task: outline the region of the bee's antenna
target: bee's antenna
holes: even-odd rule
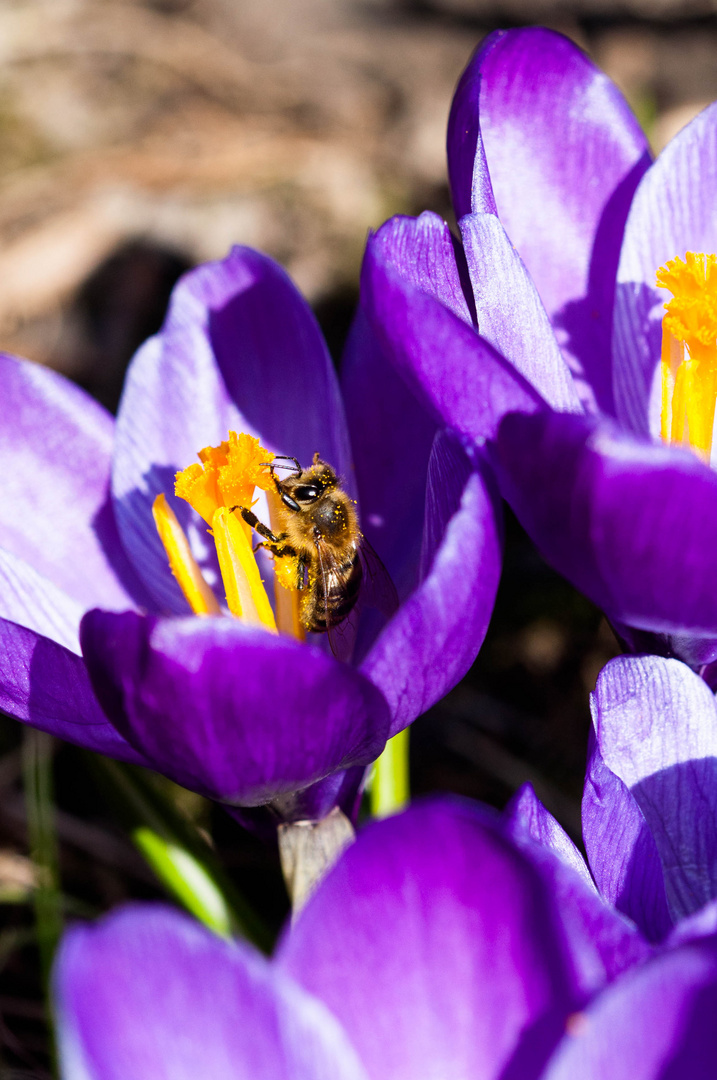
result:
[[[262,466],[268,467],[273,471],[274,468],[288,469],[292,467],[288,465],[277,465],[275,461],[282,460],[293,462],[293,467],[297,474],[303,471],[301,466],[296,458],[285,455],[276,455],[274,461],[259,463]]]

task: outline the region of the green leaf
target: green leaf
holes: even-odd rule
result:
[[[238,934],[252,941],[265,952],[270,952],[273,943],[270,931],[229,879],[200,831],[180,813],[161,789],[150,772],[87,752],[85,756],[93,771],[99,775],[101,791],[125,826],[139,850],[169,893],[198,919],[220,936],[227,937]]]
[[[221,891],[204,866],[188,851],[175,843],[170,842],[145,825],[133,830],[132,838],[147,861],[168,890],[198,919],[220,936],[227,938],[232,936],[233,921],[230,909]]]

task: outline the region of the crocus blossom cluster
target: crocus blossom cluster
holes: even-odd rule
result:
[[[308,1080],[427,1080],[447,1076],[476,1080],[654,1080],[669,1075],[711,1077],[717,1042],[713,1017],[717,996],[717,949],[714,936],[693,936],[653,950],[632,924],[604,902],[584,874],[529,837],[524,822],[508,815],[502,819],[477,805],[436,798],[364,830],[319,887],[269,962],[242,944],[221,942],[182,916],[162,907],[131,907],[90,928],[75,927],[64,940],[54,976],[65,1080],[114,1080],[131,1075],[139,1080],[182,1080],[200,1075]]]
[[[448,169],[462,243],[454,244],[445,224],[434,214],[390,220],[369,240],[362,281],[363,321],[413,390],[442,420],[486,448],[503,494],[546,558],[606,611],[622,638],[635,649],[678,656],[700,670],[717,656],[717,477],[709,465],[717,370],[713,254],[717,249],[717,228],[712,210],[717,172],[717,104],[705,109],[652,163],[645,136],[616,88],[571,41],[544,29],[527,29],[491,34],[474,55],[457,87],[448,128]]]
[[[270,258],[240,247],[224,260],[192,271],[176,287],[162,331],[141,348],[130,368],[116,423],[90,398],[56,374],[8,356],[0,357],[4,415],[0,439],[5,484],[0,515],[0,707],[12,716],[74,742],[127,761],[145,763],[197,792],[235,804],[257,805],[281,798],[287,815],[320,816],[345,794],[355,793],[365,765],[377,757],[388,737],[410,723],[462,676],[481,644],[493,604],[500,569],[501,523],[491,481],[455,439],[424,416],[422,453],[411,458],[399,450],[403,419],[388,415],[384,387],[359,359],[347,368],[344,399],[314,316],[285,274]],[[317,451],[333,466],[354,498],[368,485],[372,507],[363,524],[384,557],[404,602],[386,626],[362,626],[355,664],[339,663],[320,642],[307,644],[228,615],[216,554],[203,518],[174,495],[175,474],[188,468],[203,448],[222,447],[232,431],[257,438],[271,454],[289,454],[308,466]],[[153,506],[167,529],[169,508],[205,581],[214,614],[194,617],[171,570],[153,518]],[[234,513],[227,527],[249,531]],[[352,452],[348,427],[359,433]]]
[[[169,908],[138,905],[67,933],[55,966],[54,987],[63,1080],[191,1080],[197,1077],[316,1080],[708,1080],[717,1061],[717,703],[710,685],[717,660],[717,477],[711,465],[717,377],[717,220],[711,207],[717,175],[717,106],[704,111],[652,165],[644,137],[615,87],[563,36],[536,29],[492,34],[471,61],[457,89],[448,130],[449,169],[461,241],[434,215],[393,219],[369,239],[358,312],[339,386],[311,313],[275,263],[245,248],[188,276],[176,290],[164,328],[134,359],[116,426],[97,406],[57,377],[5,356],[0,366],[10,405],[4,450],[14,486],[1,514],[0,706],[22,720],[127,760],[143,761],[195,790],[240,806],[271,802],[289,817],[317,817],[355,793],[363,770],[385,743],[458,680],[482,642],[495,593],[500,559],[500,524],[493,479],[548,559],[602,606],[629,645],[684,656],[629,655],[610,661],[597,680],[583,804],[585,858],[527,786],[501,814],[469,802],[436,797],[362,829],[287,927],[271,960],[241,942],[222,941]],[[363,619],[352,664],[340,663],[321,642],[298,640],[295,617],[270,606],[260,580],[286,568],[252,562],[255,487],[265,489],[271,523],[274,454],[308,464],[316,451],[336,468],[398,587],[401,605],[385,625]]]
[[[363,830],[288,928],[271,962],[241,944],[228,945],[168,909],[137,906],[90,928],[76,928],[65,938],[55,977],[64,1077],[107,1080],[126,1075],[180,1079],[204,1071],[228,1077],[329,1077],[420,1080],[440,1076],[527,1080],[656,1080],[667,1075],[711,1076],[717,1043],[712,1013],[717,1000],[717,883],[715,879],[717,704],[711,690],[685,664],[656,657],[623,658],[610,662],[599,677],[593,700],[594,733],[583,805],[583,826],[591,870],[567,835],[526,786],[501,816],[476,804],[435,798]]]

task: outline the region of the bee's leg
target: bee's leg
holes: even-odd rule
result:
[[[299,555],[297,561],[297,590],[303,591],[305,587],[305,580],[307,563],[305,555]]]
[[[281,542],[281,538],[279,538],[276,543],[266,542],[261,542],[256,545],[253,550],[255,552],[262,548],[271,552],[275,557],[296,556],[296,551],[289,545]]]
[[[240,506],[235,506],[230,508],[230,512],[239,511],[244,521],[263,537],[268,540],[273,544],[280,544],[284,536],[277,536],[266,526],[262,523],[250,509]],[[262,547],[267,545],[258,545]]]

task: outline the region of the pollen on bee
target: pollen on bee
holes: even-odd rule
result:
[[[656,280],[658,287],[670,289],[674,297],[664,305],[661,367],[662,381],[661,437],[668,442],[687,445],[708,462],[711,455],[717,388],[717,255],[687,252],[684,260],[676,257],[657,270]]]
[[[280,558],[274,558],[274,574],[276,582],[286,590],[295,591],[298,589],[298,560],[297,556],[285,555]]]

